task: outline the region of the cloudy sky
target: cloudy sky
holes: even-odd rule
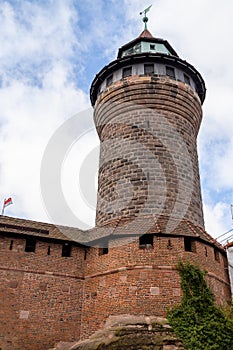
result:
[[[153,35],[167,39],[181,57],[195,66],[205,79],[207,90],[207,96],[203,107],[204,116],[198,142],[200,169],[206,228],[210,234],[216,237],[232,228],[230,205],[233,201],[233,178],[232,174],[233,154],[233,71],[231,66],[233,61],[233,48],[232,41],[233,27],[232,22],[233,4],[232,0],[219,1],[215,0],[113,0],[7,0],[0,0],[0,182],[0,200],[12,196],[14,204],[6,209],[5,215],[49,222],[54,220],[61,224],[74,224],[60,213],[54,217],[44,201],[40,177],[42,160],[46,159],[42,172],[42,178],[47,168],[53,167],[54,160],[46,156],[52,143],[60,147],[57,134],[62,133],[72,117],[77,114],[81,126],[77,133],[78,137],[69,140],[59,175],[64,199],[74,214],[84,224],[94,225],[95,203],[95,195],[94,186],[96,182],[97,162],[92,161],[91,171],[87,171],[87,160],[98,153],[98,141],[91,119],[91,111],[89,99],[89,87],[96,73],[105,65],[115,58],[119,47],[138,36],[143,28],[139,12],[151,4],[148,27]],[[80,192],[80,170],[90,182]]]

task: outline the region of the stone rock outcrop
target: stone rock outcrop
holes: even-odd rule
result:
[[[88,340],[81,341],[74,343],[59,343],[53,350],[186,350],[183,344],[177,337],[168,323],[166,319],[150,316],[143,316],[121,315],[119,316],[110,316],[106,322],[105,327],[91,336]]]

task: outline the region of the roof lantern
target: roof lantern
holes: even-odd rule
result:
[[[147,13],[150,9],[152,5],[147,8],[144,11],[140,12],[140,15],[144,14],[143,20],[144,24],[144,29],[141,34],[137,38],[121,47],[118,52],[118,59],[127,56],[144,53],[150,53],[154,54],[159,53],[163,54],[176,56],[178,57],[177,53],[175,51],[167,41],[162,39],[153,37],[153,36],[147,28],[147,24],[148,20]]]

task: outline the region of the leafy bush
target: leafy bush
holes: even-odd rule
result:
[[[205,281],[206,272],[188,263],[184,264],[182,262],[178,264],[178,269],[181,279],[181,287],[183,291],[183,295],[181,303],[168,312],[168,319],[170,324],[176,333],[184,343],[188,350],[233,350],[233,322],[232,313],[219,309],[214,303],[214,297],[212,292]]]

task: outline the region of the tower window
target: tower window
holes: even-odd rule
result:
[[[98,88],[97,93],[97,95],[99,95],[101,91],[101,84]]]
[[[184,237],[184,247],[185,251],[194,252],[196,252],[196,247],[195,240],[189,237]]]
[[[72,247],[70,243],[64,243],[62,247],[62,257],[70,257],[71,255],[71,247]]]
[[[166,75],[172,78],[175,78],[175,71],[173,67],[166,66]]]
[[[220,255],[218,250],[214,248],[214,256],[216,261],[219,262],[220,262]]]
[[[129,49],[123,52],[122,57],[126,56],[131,55],[134,53],[134,49],[132,48]]]
[[[113,75],[111,75],[107,78],[106,82],[106,86],[110,86],[108,85],[112,84],[113,80]]]
[[[36,240],[33,238],[27,238],[26,241],[25,248],[25,252],[35,252],[36,244]]]
[[[135,45],[134,48],[133,53],[137,53],[136,54],[141,52],[141,43],[139,43]]]
[[[155,44],[150,44],[150,50],[155,50]]]
[[[149,75],[154,74],[154,64],[145,64],[144,67],[144,74],[145,74]]]
[[[142,235],[139,239],[139,248],[142,249],[152,249],[153,247],[153,235],[151,234],[144,234],[146,235]]]
[[[184,81],[185,83],[190,85],[190,80],[189,75],[188,77],[185,73],[184,75]]]
[[[124,78],[132,75],[132,67],[126,67],[128,68],[123,68],[122,73],[122,78]]]

